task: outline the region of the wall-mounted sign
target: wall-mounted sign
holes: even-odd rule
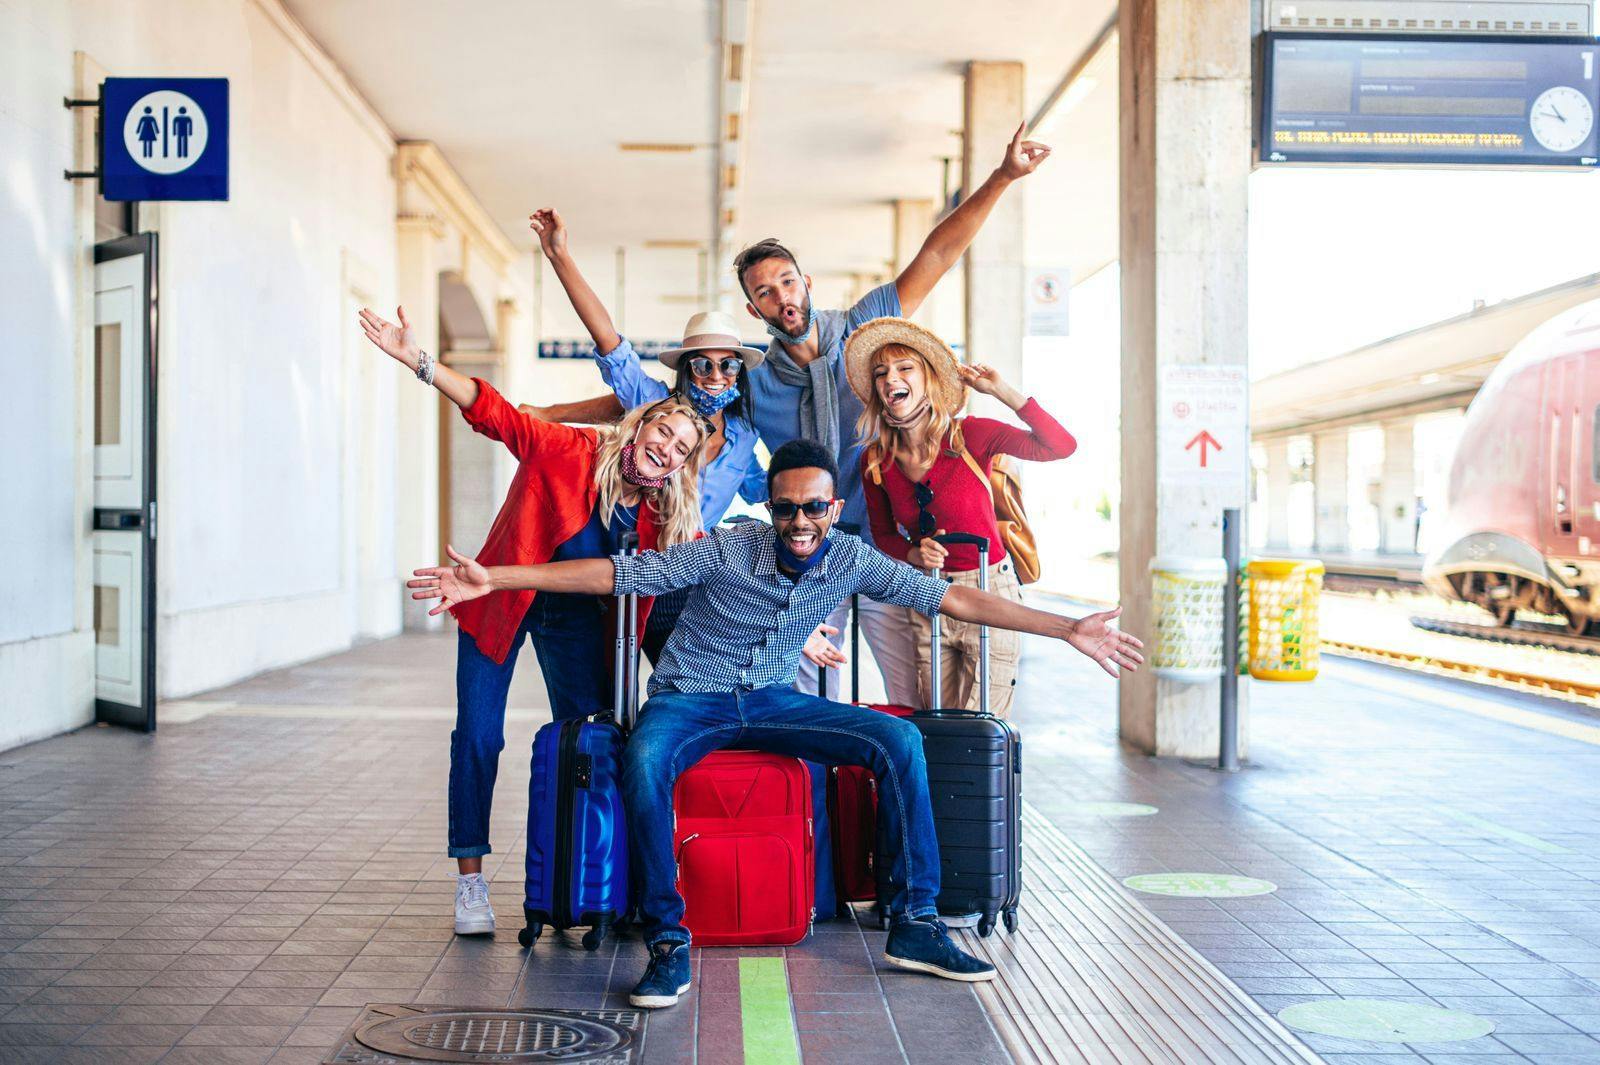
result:
[[[101,194],[111,201],[228,200],[229,124],[227,78],[107,78],[103,84],[101,98]]]
[[[1158,476],[1162,485],[1205,486],[1218,492],[1228,506],[1242,506],[1248,483],[1248,375],[1244,365],[1172,364],[1163,367],[1158,386]]]
[[[1069,335],[1069,318],[1070,272],[1065,268],[1034,268],[1029,271],[1027,285],[1027,324],[1026,335],[1042,337],[1064,337]]]
[[[1600,160],[1596,115],[1600,108],[1600,44],[1593,40],[1480,37],[1266,34],[1261,157],[1264,162],[1594,167]]]

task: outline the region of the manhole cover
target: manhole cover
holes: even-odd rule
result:
[[[414,1062],[492,1063],[587,1062],[621,1065],[632,1061],[643,1019],[637,1010],[492,1009],[396,1005],[369,1005],[324,1065],[397,1065]]]

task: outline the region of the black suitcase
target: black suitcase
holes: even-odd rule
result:
[[[938,904],[941,914],[978,912],[977,930],[982,937],[990,935],[999,919],[1008,931],[1015,932],[1021,889],[1020,809],[1021,803],[1021,736],[1009,723],[989,713],[989,683],[988,630],[980,629],[980,710],[942,709],[915,712],[910,718],[923,735],[931,802],[941,857],[941,887]],[[979,549],[980,589],[987,592],[989,545],[986,537],[959,533],[936,536],[944,544],[969,544]],[[941,691],[941,617],[932,618],[931,688],[936,702]]]

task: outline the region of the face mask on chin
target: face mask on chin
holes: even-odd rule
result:
[[[796,334],[791,335],[778,326],[769,321],[765,322],[766,330],[771,337],[788,344],[797,345],[804,343],[810,336],[815,326],[815,313],[808,286],[805,287],[806,318],[800,331]]]

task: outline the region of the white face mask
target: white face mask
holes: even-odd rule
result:
[[[765,322],[766,331],[774,338],[789,344],[797,345],[805,342],[811,334],[815,326],[815,313],[808,285],[803,283],[805,289],[806,309],[806,319],[801,330],[795,335],[788,334],[779,327],[769,322]]]

